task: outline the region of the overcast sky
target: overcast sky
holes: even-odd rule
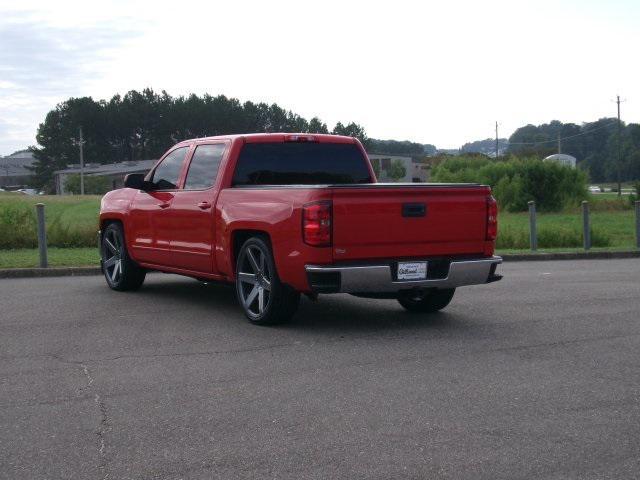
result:
[[[318,116],[332,127],[337,121],[361,123],[371,137],[401,139],[435,144],[441,148],[457,148],[465,142],[494,136],[494,121],[499,121],[501,138],[526,123],[540,124],[555,119],[580,123],[615,114],[615,94],[627,99],[622,106],[623,121],[640,122],[640,4],[639,0],[429,1],[240,1],[70,1],[0,0],[0,156],[35,143],[36,129],[48,111],[70,96],[89,96],[100,99],[147,87],[177,95],[192,93],[224,94],[243,100],[274,102],[307,118]]]

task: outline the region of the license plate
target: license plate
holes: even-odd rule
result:
[[[427,271],[427,262],[399,262],[398,267],[397,274],[398,280],[422,280],[426,279]]]

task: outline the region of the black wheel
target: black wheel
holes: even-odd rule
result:
[[[424,313],[436,312],[444,308],[449,304],[453,297],[455,292],[455,288],[449,289],[440,289],[404,290],[399,292],[398,297],[398,302],[406,309],[411,312]]]
[[[101,248],[102,269],[109,288],[120,291],[134,290],[138,289],[144,281],[147,272],[142,268],[129,257],[124,240],[124,233],[121,224],[117,223],[112,223],[107,226],[102,235]]]
[[[270,247],[261,237],[252,237],[244,243],[238,254],[236,268],[236,291],[238,300],[247,318],[255,324],[268,325],[286,322],[291,319],[299,304],[300,294],[281,282],[278,277]]]

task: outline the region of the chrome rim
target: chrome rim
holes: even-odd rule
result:
[[[122,276],[122,250],[123,246],[119,236],[115,230],[110,230],[105,233],[103,240],[103,257],[104,261],[103,266],[105,274],[112,284],[117,284]]]
[[[272,276],[266,260],[266,254],[258,247],[252,245],[243,250],[241,254],[237,276],[238,282],[238,291],[244,308],[250,316],[255,317],[261,316],[269,305]]]

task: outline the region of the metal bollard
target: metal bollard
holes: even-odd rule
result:
[[[636,200],[638,201],[635,201],[635,207],[636,227],[636,245],[639,250],[640,248],[640,200]],[[640,191],[637,193],[640,194]]]
[[[591,247],[591,238],[590,225],[589,210],[589,206],[588,201],[582,201],[583,225],[583,239],[584,249],[588,251]]]
[[[48,268],[47,251],[46,228],[45,221],[45,205],[42,203],[36,203],[37,225],[37,232],[39,251],[39,266],[42,268]]]
[[[536,207],[534,201],[529,201],[528,204],[529,209],[530,231],[530,246],[532,251],[537,251],[537,239],[536,216]]]

